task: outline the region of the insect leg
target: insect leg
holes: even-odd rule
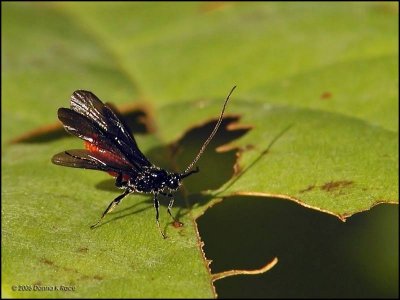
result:
[[[166,237],[162,231],[160,227],[159,220],[159,202],[157,196],[158,194],[155,193],[154,196],[154,206],[156,210],[156,220],[158,228],[163,238],[165,239]]]
[[[180,227],[184,225],[181,221],[180,223],[173,215],[172,216],[171,209],[174,203],[174,198],[173,194],[169,193],[161,193],[161,194],[170,198],[170,202],[169,202],[167,210],[169,214],[173,220],[175,222],[173,222],[175,227]]]
[[[122,181],[123,176],[122,173],[119,173],[117,177],[116,178],[115,186],[119,188],[124,188],[126,186],[127,182],[128,181]]]
[[[171,194],[167,194],[166,196],[170,198],[170,202],[169,202],[167,210],[169,214],[173,220],[175,223],[176,221],[176,219],[172,216],[171,209],[174,203],[174,196]]]
[[[94,224],[90,227],[92,229],[98,226],[99,224],[102,220],[106,214],[114,209],[116,205],[118,205],[123,198],[131,192],[131,190],[130,189],[126,189],[124,193],[120,195],[111,202],[107,208],[103,213],[98,222]]]

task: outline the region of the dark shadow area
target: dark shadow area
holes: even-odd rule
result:
[[[109,179],[104,180],[96,184],[96,188],[100,190],[107,191],[115,191],[119,189],[115,186],[115,181],[116,181],[114,177],[110,176]],[[121,194],[123,191],[124,190],[121,190]]]
[[[200,159],[197,164],[200,168],[200,172],[184,179],[183,183],[185,187],[191,194],[206,190],[216,189],[232,178],[234,170],[233,167],[237,159],[236,155],[237,149],[233,149],[222,152],[217,152],[215,148],[231,142],[245,135],[250,129],[250,127],[243,127],[235,128],[231,125],[237,124],[240,118],[237,116],[226,116],[223,120],[219,129],[213,140],[211,141],[203,155]],[[197,154],[201,147],[212,131],[217,121],[213,120],[203,125],[190,129],[181,139],[165,148],[160,147],[153,149],[146,154],[154,164],[171,171],[176,171],[183,172]],[[174,170],[176,165],[179,170]]]
[[[398,226],[398,207],[393,205],[380,205],[367,212],[354,215],[345,224],[332,216],[302,207],[294,203],[280,199],[257,197],[230,197],[208,210],[198,221],[200,234],[205,244],[204,248],[207,258],[213,260],[211,267],[213,273],[234,269],[257,269],[277,256],[280,261],[273,269],[263,275],[229,277],[215,282],[216,289],[220,298],[310,298],[327,297],[331,298],[360,297],[398,297],[398,259],[399,253]]]
[[[62,126],[61,122],[48,125],[35,129],[20,136],[10,141],[12,143],[41,143],[50,142],[61,138],[72,137],[76,138],[66,132]],[[151,126],[152,128],[150,117],[146,111],[142,109],[136,108],[134,109],[127,110],[122,114],[116,113],[121,117],[122,121],[126,124],[133,134],[147,134],[152,131]],[[115,106],[108,104],[112,107],[114,111],[116,111]]]

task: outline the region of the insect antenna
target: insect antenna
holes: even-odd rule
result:
[[[225,109],[230,97],[234,90],[235,90],[236,86],[234,86],[229,93],[225,101],[220,115],[217,123],[209,137],[207,139],[202,146],[194,160],[192,161],[181,176],[183,178],[193,173],[198,172],[198,168],[195,169],[197,170],[190,171],[193,167],[196,162],[198,161],[205,150],[207,146],[213,138],[217,131],[222,121],[222,118],[225,111]]]

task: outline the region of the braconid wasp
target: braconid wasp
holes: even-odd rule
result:
[[[124,197],[131,193],[152,193],[156,214],[156,222],[161,235],[166,238],[159,225],[159,204],[158,195],[163,195],[170,198],[167,210],[175,224],[181,224],[172,216],[171,211],[174,201],[173,193],[179,189],[182,179],[198,172],[199,168],[192,169],[216,133],[221,123],[224,112],[229,99],[236,86],[234,86],[226,98],[219,118],[212,132],[202,146],[194,160],[190,163],[184,172],[180,173],[170,172],[160,168],[151,163],[140,150],[130,130],[112,109],[109,105],[105,104],[89,91],[77,90],[72,94],[70,104],[71,108],[59,108],[58,117],[67,132],[78,137],[84,141],[86,149],[77,149],[64,151],[53,156],[52,161],[55,164],[69,167],[91,169],[104,171],[116,178],[115,186],[124,190],[124,192],[113,200],[103,213],[98,222],[90,227],[94,228],[100,224],[105,215],[116,207]]]

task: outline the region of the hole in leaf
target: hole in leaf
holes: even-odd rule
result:
[[[274,198],[244,196],[239,197],[228,197],[208,210],[196,220],[204,245],[203,249],[207,258],[212,260],[211,269],[213,273],[234,269],[252,269],[257,268],[270,258],[277,256],[280,262],[270,271],[261,275],[232,277],[214,282],[219,298],[242,297],[261,298],[336,297],[340,298],[351,297],[395,297],[398,293],[398,210],[396,206],[382,205],[352,217],[345,223],[332,216],[302,207],[292,202]]]

